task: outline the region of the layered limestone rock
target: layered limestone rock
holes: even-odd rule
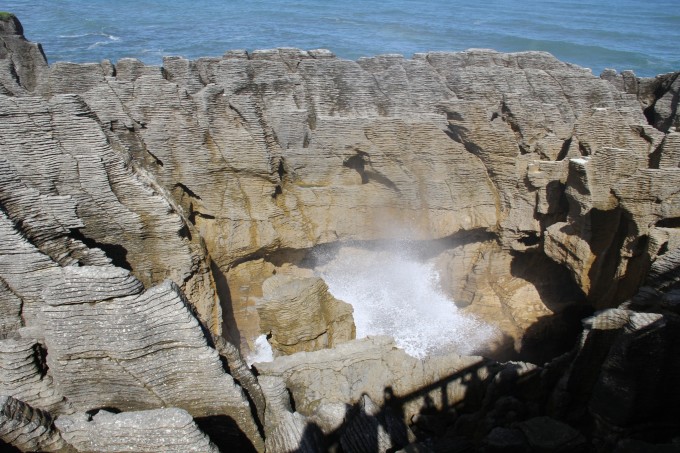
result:
[[[599,76],[611,83],[621,91],[632,94],[637,96],[644,109],[650,123],[663,132],[673,132],[680,124],[680,118],[678,110],[678,95],[680,88],[680,82],[677,72],[658,75],[654,78],[639,78],[631,71],[623,71],[620,75],[614,69],[607,69]]]
[[[580,342],[580,347],[568,371],[560,381],[552,396],[552,413],[578,426],[583,422],[583,417],[591,417],[597,420],[597,435],[606,443],[630,436],[639,436],[636,432],[659,428],[659,434],[676,432],[678,424],[672,413],[680,395],[672,381],[680,372],[677,361],[673,357],[673,352],[679,343],[678,326],[679,319],[676,312],[642,313],[624,309],[609,309],[585,321],[585,330]]]
[[[186,225],[180,227],[190,247],[191,264],[183,274],[161,275],[164,262],[150,264],[139,256],[125,257],[136,276],[149,285],[169,276],[184,288],[202,316],[218,329],[215,295],[209,289],[214,278],[224,306],[234,312],[230,335],[237,336],[235,324],[257,326],[253,310],[239,305],[241,286],[249,286],[252,294],[261,292],[249,282],[229,281],[235,265],[275,256],[283,250],[305,250],[323,243],[393,238],[438,239],[476,230],[491,232],[504,252],[542,253],[544,237],[547,255],[569,269],[587,300],[600,306],[613,306],[631,296],[646,270],[639,253],[655,257],[655,251],[641,250],[648,227],[608,193],[639,169],[644,171],[658,155],[664,166],[673,160],[675,141],[649,125],[643,109],[658,104],[659,115],[673,116],[673,81],[659,82],[660,89],[632,89],[615,76],[599,79],[584,70],[541,53],[502,54],[481,49],[466,52],[417,54],[411,60],[392,55],[346,62],[318,52],[282,49],[191,61],[167,57],[162,68],[147,67],[134,60],[88,65],[56,64],[44,70],[33,93],[57,100],[62,93],[77,93],[91,111],[114,152],[140,174],[147,174]],[[546,316],[560,312],[559,301],[535,292],[528,283],[521,296]],[[608,171],[606,178],[582,180],[579,159],[592,157],[593,172],[601,175],[601,166],[624,161],[628,163]],[[510,314],[496,320],[517,343],[533,317],[517,323]],[[164,256],[148,241],[120,244],[127,251],[146,249],[149,256]],[[479,301],[500,299],[490,287],[469,285]],[[572,189],[584,183],[593,200],[586,200]],[[591,236],[592,227],[609,230],[609,234]],[[246,347],[253,337],[235,339]],[[558,280],[561,272],[556,267],[550,278]],[[110,238],[90,238],[103,245]],[[213,264],[199,258],[209,254]],[[500,302],[505,311],[512,303]]]
[[[277,275],[269,278],[263,284],[263,298],[257,307],[260,320],[260,329],[270,336],[269,342],[275,350],[284,354],[330,348],[355,338],[355,330],[352,314],[352,306],[335,298],[329,293],[326,284],[319,278],[298,278],[290,276]]]
[[[261,376],[259,380],[266,396],[267,405],[265,431],[265,446],[267,452],[288,452],[311,453],[325,450],[325,443],[320,429],[313,424],[309,422],[308,418],[293,410],[290,403],[290,398],[284,380],[278,377],[270,376]]]
[[[8,220],[21,226],[27,237],[44,254],[61,266],[96,265],[112,264],[120,268],[132,269],[139,282],[149,285],[171,278],[186,291],[204,322],[218,333],[221,328],[220,307],[216,300],[205,254],[197,238],[189,239],[191,235],[185,222],[173,206],[174,202],[162,194],[162,189],[142,171],[135,171],[129,164],[129,160],[112,149],[99,123],[79,97],[74,95],[60,95],[47,100],[31,97],[14,98],[2,96],[0,108],[6,115],[0,127],[0,139],[3,144],[3,155],[0,164],[2,183],[2,200]],[[32,317],[32,296],[25,301],[24,317]],[[27,283],[16,282],[20,286],[31,285],[23,275],[16,276]]]
[[[124,451],[147,452],[197,452],[216,453],[220,451],[199,428],[189,414],[183,410],[173,408],[115,414],[103,410],[91,417],[85,414],[60,417],[55,423],[64,439],[78,451],[99,452],[119,452]]]
[[[221,332],[221,316],[208,267],[209,261],[198,237],[192,238],[186,223],[173,207],[173,203],[144,171],[135,171],[124,158],[112,150],[98,123],[78,97],[59,95],[48,101],[29,97],[0,99],[5,120],[0,127],[3,156],[0,160],[0,198],[3,208],[0,217],[0,277],[3,289],[3,313],[0,380],[2,393],[56,414],[105,407],[130,410],[175,406],[188,410],[194,417],[230,417],[256,448],[262,448],[262,439],[243,391],[225,371],[219,356],[209,343],[206,327]],[[168,276],[176,281],[152,285]],[[17,130],[27,121],[32,127]],[[182,289],[193,298],[190,305]],[[185,392],[191,386],[196,392]]]
[[[3,12],[0,18],[0,62],[0,94],[7,95],[22,94],[35,89],[42,72],[48,68],[47,61],[40,44],[27,41],[23,34],[23,27],[14,14]]]
[[[72,406],[55,387],[51,371],[47,367],[44,356],[46,352],[43,346],[34,340],[20,339],[6,339],[0,341],[0,395],[10,395],[34,408],[55,413],[68,413],[73,412]]]
[[[66,451],[67,445],[53,424],[53,420],[49,413],[32,407],[25,403],[10,396],[2,395],[0,399],[0,441],[0,448],[5,444],[13,445],[23,451],[33,451],[56,452]]]
[[[223,415],[231,416],[249,437],[257,440],[258,432],[252,417],[248,402],[241,389],[223,369],[217,352],[209,347],[197,321],[192,315],[175,284],[168,283],[150,289],[140,295],[88,304],[52,304],[42,309],[46,327],[45,337],[49,352],[48,363],[60,390],[77,409],[84,411],[102,407],[112,407],[121,410],[140,410],[149,408],[172,407],[183,408],[196,417]],[[97,320],[98,330],[87,330],[88,320]]]

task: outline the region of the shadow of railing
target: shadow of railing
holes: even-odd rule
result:
[[[343,422],[338,428],[323,434],[320,426],[310,422],[302,435],[300,446],[294,453],[314,453],[324,451],[354,453],[363,452],[368,453],[396,451],[417,440],[408,425],[415,415],[445,416],[453,410],[457,411],[474,412],[482,407],[487,388],[498,369],[496,362],[483,359],[476,363],[431,383],[405,394],[397,395],[391,385],[383,388],[383,402],[379,405],[374,403],[366,393],[362,394],[358,401],[346,409]]]

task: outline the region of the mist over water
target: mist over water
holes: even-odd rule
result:
[[[446,352],[456,352],[462,354],[472,354],[484,348],[497,334],[496,329],[477,318],[460,311],[455,305],[439,288],[439,276],[433,265],[419,261],[407,250],[373,251],[350,248],[342,248],[335,257],[316,271],[325,280],[333,296],[353,305],[357,339],[372,335],[387,335],[394,338],[398,346],[412,356],[419,358]]]

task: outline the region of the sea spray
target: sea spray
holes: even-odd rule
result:
[[[267,339],[267,334],[262,334],[255,339],[253,351],[248,355],[246,361],[249,367],[254,363],[259,362],[270,362],[274,359],[273,355],[273,351]]]
[[[398,346],[414,357],[420,358],[438,353],[454,351],[463,354],[471,354],[484,348],[497,334],[496,329],[476,317],[461,312],[449,298],[444,295],[439,286],[439,276],[432,264],[418,261],[408,250],[390,251],[373,251],[347,247],[339,250],[336,256],[317,268],[317,272],[325,281],[334,296],[353,305],[357,338],[373,335],[388,335],[394,338]]]

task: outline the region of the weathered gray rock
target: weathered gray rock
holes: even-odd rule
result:
[[[625,71],[619,74],[612,70],[607,70],[600,76],[611,83],[621,91],[636,95],[642,106],[651,124],[663,132],[671,132],[680,125],[680,117],[678,113],[678,94],[680,89],[679,72],[658,75],[654,78],[639,78],[631,71]]]
[[[651,118],[652,123],[660,130],[667,132],[675,130],[677,132],[680,125],[680,112],[678,111],[680,91],[680,74],[678,72],[665,75],[660,83],[659,95],[657,93],[657,98],[654,104],[651,108],[652,112],[648,113]]]
[[[195,452],[216,453],[220,451],[199,428],[187,411],[175,408],[133,412],[126,412],[115,414],[102,409],[93,416],[82,414],[59,417],[54,424],[65,440],[80,452]]]
[[[234,419],[256,447],[260,437],[251,413],[249,404],[241,389],[223,369],[217,352],[208,346],[204,334],[176,285],[166,282],[139,295],[112,299],[91,304],[55,304],[44,307],[42,312],[45,328],[45,340],[49,351],[48,363],[58,388],[78,410],[84,411],[102,407],[109,407],[127,411],[173,406],[187,410],[193,417],[227,415]]]
[[[432,453],[433,450],[423,443],[416,443],[410,444],[403,448],[397,451],[396,453]]]
[[[521,430],[500,427],[496,427],[484,438],[484,451],[491,453],[520,453],[528,451],[529,447],[527,440]]]
[[[54,426],[52,417],[46,412],[36,409],[25,403],[10,396],[2,395],[0,399],[0,439],[4,442],[17,448],[21,451],[37,451],[52,452],[61,451],[68,446]]]
[[[273,447],[285,451],[304,445],[306,429],[317,420],[323,432],[339,428],[342,409],[370,398],[378,407],[397,405],[403,417],[414,415],[431,399],[437,411],[480,392],[491,372],[480,359],[445,356],[418,361],[397,350],[389,340],[375,339],[346,343],[324,352],[299,353],[257,366],[262,374],[283,379],[295,399],[297,414],[282,406],[267,424],[266,394],[239,357],[263,325],[285,344],[307,349],[336,345],[337,315],[325,316],[322,303],[294,318],[282,308],[256,310],[257,301],[268,296],[262,285],[274,272],[303,277],[315,248],[350,242],[370,247],[392,239],[418,240],[443,273],[443,286],[462,307],[497,323],[518,350],[543,319],[556,319],[571,304],[586,301],[601,308],[616,306],[646,288],[619,311],[606,312],[590,321],[571,367],[553,397],[554,410],[569,422],[593,413],[602,432],[635,429],[668,414],[677,397],[666,376],[678,376],[670,351],[677,347],[674,311],[678,305],[678,203],[677,73],[650,79],[609,72],[600,77],[541,52],[505,54],[487,50],[380,56],[347,62],[324,50],[270,49],[196,60],[166,57],[162,69],[128,60],[87,64],[58,63],[48,67],[38,45],[25,42],[19,22],[12,18],[0,22],[0,207],[0,333],[4,362],[13,364],[2,378],[7,391],[55,411],[63,396],[77,411],[110,407],[134,411],[178,405],[194,416],[232,417],[257,449],[264,446],[251,411],[251,403]],[[519,367],[515,381],[500,374],[489,395],[503,394],[504,383],[516,388],[537,370]],[[49,373],[29,364],[36,342],[48,348]],[[657,311],[657,315],[630,313],[633,306]],[[251,398],[225,371],[220,356]],[[650,366],[641,351],[655,351]],[[621,391],[636,395],[611,402]]]
[[[55,96],[49,102],[29,97],[14,99],[2,97],[0,107],[6,114],[0,128],[0,136],[3,143],[3,158],[0,164],[0,190],[7,215],[40,250],[61,266],[79,265],[103,265],[111,262],[118,267],[132,268],[135,276],[144,284],[160,283],[164,278],[171,278],[189,294],[201,318],[216,334],[221,331],[220,308],[215,296],[209,268],[198,240],[190,241],[186,223],[160,189],[144,172],[136,171],[111,148],[99,124],[77,96]],[[27,317],[32,318],[33,295],[24,301],[27,305]],[[27,121],[32,127],[24,127]]]
[[[52,376],[43,363],[44,359],[41,347],[35,340],[17,339],[0,340],[0,395],[10,395],[34,408],[56,413],[67,413],[74,412],[70,404],[55,388]]]
[[[661,443],[663,444],[645,442],[640,440],[626,439],[618,443],[614,452],[617,453],[675,453],[680,450],[680,445],[677,443]]]
[[[212,337],[215,348],[222,358],[226,361],[229,366],[230,375],[241,385],[247,394],[250,400],[255,407],[260,423],[265,419],[265,413],[266,403],[265,396],[258,380],[239,352],[238,348],[232,343],[227,341],[222,337]]]
[[[621,259],[616,268],[614,263],[624,242],[633,242],[634,237],[627,237],[628,224],[619,205],[624,203],[614,196],[617,184],[630,178],[647,161],[644,155],[623,149],[605,148],[591,157],[570,159],[565,193],[570,205],[569,221],[556,223],[546,229],[544,250],[549,257],[569,268],[577,283],[590,299],[600,306],[606,306],[612,300],[618,300],[623,296],[616,293],[624,288],[626,298],[632,296],[630,287],[626,288],[623,282],[613,285],[609,283],[614,275],[619,274],[633,280],[639,285],[640,274],[646,272],[644,265],[626,267],[634,255]],[[640,219],[638,224],[645,224],[646,219]],[[635,196],[631,193],[623,196]]]
[[[632,295],[646,267],[635,259],[648,226],[635,214],[631,225],[609,228],[629,209],[610,193],[613,186],[647,164],[650,154],[673,160],[673,141],[647,124],[641,105],[643,82],[614,84],[543,53],[502,54],[491,51],[417,54],[412,60],[391,54],[353,62],[321,57],[329,53],[291,49],[272,49],[252,53],[234,52],[221,59],[165,58],[163,71],[129,59],[119,62],[114,76],[110,64],[55,65],[47,70],[35,92],[45,95],[78,92],[106,138],[114,151],[149,179],[186,224],[177,230],[205,241],[179,241],[174,248],[188,247],[191,263],[149,262],[148,256],[180,256],[147,237],[143,244],[126,239],[130,235],[86,236],[100,243],[124,247],[132,273],[148,286],[169,277],[182,286],[204,320],[218,333],[209,267],[200,257],[209,254],[218,280],[231,272],[233,264],[252,261],[280,250],[300,250],[335,241],[384,239],[408,232],[412,238],[438,239],[475,229],[491,232],[509,264],[508,250],[542,253],[544,232],[553,224],[547,243],[547,255],[566,266],[591,301],[600,300],[601,306],[616,305]],[[476,290],[479,312],[504,312],[487,308],[498,304],[526,318],[514,324],[511,315],[500,321],[518,346],[523,333],[554,300],[532,290],[531,282],[516,294],[533,306],[536,316],[521,311],[506,291],[470,284],[468,291]],[[235,320],[225,324],[258,325],[238,294],[241,283],[216,285],[223,299],[230,298]],[[604,205],[614,212],[604,220],[610,237],[590,239],[591,224],[600,225],[599,211]],[[565,158],[591,157],[591,177],[583,179]],[[603,248],[594,264],[583,245],[591,240]],[[499,273],[508,270],[489,262],[486,255],[477,264]],[[488,238],[468,247],[469,257],[487,246]],[[604,177],[600,167],[614,162],[622,163]],[[160,269],[168,265],[183,271],[163,276]],[[580,183],[593,201],[573,191]],[[572,207],[568,211],[563,204],[565,189]],[[382,227],[386,224],[398,225],[398,234]],[[614,274],[620,283],[607,290]],[[566,220],[572,227],[557,233]],[[247,348],[251,338],[238,339]],[[550,275],[562,275],[557,267]],[[122,200],[121,190],[112,190]]]
[[[265,447],[267,452],[284,453],[292,452],[307,453],[312,453],[325,450],[325,444],[321,430],[305,416],[292,410],[290,403],[290,396],[285,386],[285,382],[281,378],[272,376],[260,376],[259,380],[267,402],[265,421]]]
[[[623,309],[610,309],[597,314],[585,322],[586,327],[569,370],[560,381],[552,395],[551,413],[573,423],[583,423],[583,418],[592,416],[598,420],[595,436],[601,438],[604,444],[611,446],[616,439],[625,438],[627,433],[634,432],[639,435],[654,426],[665,426],[654,434],[661,440],[663,436],[677,431],[677,423],[672,413],[680,398],[680,393],[671,381],[680,371],[671,351],[678,347],[680,339],[677,332],[678,316],[671,313],[641,313]]]
[[[363,453],[376,452],[383,453],[403,447],[409,443],[408,429],[403,421],[386,411],[382,411],[367,395],[363,395],[355,409],[350,412],[348,422],[342,432],[340,440],[343,450],[349,453]]]
[[[7,95],[25,94],[26,90],[31,91],[37,86],[38,80],[43,72],[48,69],[46,58],[40,44],[33,43],[26,40],[23,34],[23,27],[17,18],[12,14],[0,17],[0,65],[2,71],[0,78],[0,93]]]

